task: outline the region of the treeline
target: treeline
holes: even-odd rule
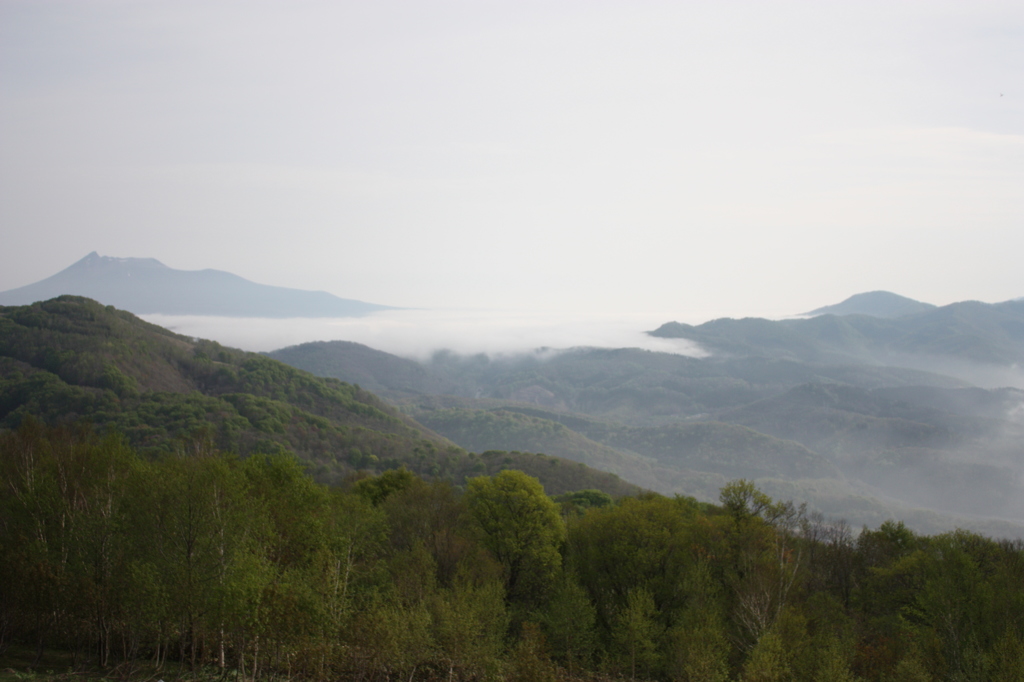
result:
[[[397,469],[328,487],[314,482],[294,457],[284,454],[235,456],[219,452],[202,438],[181,442],[175,452],[153,459],[141,458],[116,435],[99,435],[85,427],[46,427],[27,419],[17,431],[0,432],[0,649],[33,647],[39,660],[55,649],[73,654],[76,666],[99,666],[129,677],[139,670],[182,670],[256,678],[345,679],[586,679],[879,681],[1024,680],[1024,544],[959,531],[925,538],[894,522],[857,534],[769,498],[744,480],[724,487],[719,506],[653,495],[617,499],[590,490],[549,498],[536,480],[514,469],[470,479],[464,488]]]

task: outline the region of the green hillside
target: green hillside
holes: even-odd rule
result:
[[[188,447],[186,443],[208,443],[213,448],[243,454],[292,452],[308,462],[320,481],[336,482],[358,470],[379,471],[405,466],[418,474],[461,481],[468,476],[511,468],[517,463],[551,486],[552,494],[594,487],[616,495],[637,490],[611,474],[587,470],[569,462],[555,474],[559,460],[546,457],[541,467],[535,457],[518,454],[483,460],[431,431],[361,387],[334,379],[317,377],[268,357],[178,335],[123,312],[80,297],[65,296],[29,306],[0,307],[0,428],[13,428],[30,416],[55,424],[84,419],[100,428],[123,433],[134,447],[152,455]]]
[[[266,355],[292,366],[301,368],[318,376],[340,378],[378,394],[396,396],[453,392],[442,378],[431,372],[418,362],[373,349],[362,344],[344,341],[306,343],[278,350]]]

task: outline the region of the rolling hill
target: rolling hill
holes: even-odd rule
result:
[[[958,526],[980,528],[993,533],[1021,534],[1024,517],[1020,435],[1018,413],[1024,414],[1024,393],[1013,389],[985,390],[948,376],[843,357],[840,364],[758,355],[764,335],[729,337],[738,352],[701,359],[633,349],[576,348],[560,352],[495,358],[439,353],[422,364],[345,342],[306,344],[269,354],[311,371],[377,386],[382,395],[434,431],[469,449],[527,449],[554,454],[610,471],[649,489],[711,500],[729,479],[754,478],[761,486],[859,524],[875,525],[894,515],[931,531]],[[785,325],[764,321],[720,321],[717,332],[727,337],[732,329],[767,329],[782,345],[794,338],[814,349],[814,341]],[[826,315],[810,322],[819,340],[854,319],[889,325],[888,319]]]
[[[503,468],[519,468],[541,479],[552,495],[592,487],[618,496],[639,490],[618,477],[557,458],[521,452],[475,455],[428,429],[363,388],[334,379],[318,377],[267,357],[176,334],[124,312],[82,297],[64,296],[28,306],[0,307],[0,428],[14,428],[30,417],[52,423],[86,420],[100,429],[121,432],[133,446],[150,456],[210,447],[243,454],[290,451],[307,461],[317,479],[333,483],[360,470],[372,472],[404,466],[418,474],[461,482],[468,476],[493,473]]]

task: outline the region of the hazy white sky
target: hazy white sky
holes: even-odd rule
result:
[[[0,0],[0,291],[38,281],[95,250],[103,255],[153,257],[180,269],[217,268],[268,284],[329,291],[340,296],[399,306],[500,308],[664,314],[666,320],[797,313],[867,290],[886,289],[937,304],[972,298],[994,302],[1024,295],[1024,2],[731,2],[473,1],[276,2],[208,0]]]

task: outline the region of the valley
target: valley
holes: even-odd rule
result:
[[[1013,387],[979,388],[964,378],[939,371],[948,363],[986,362],[1014,378],[1012,360],[1024,353],[1024,303],[979,304],[913,307],[909,316],[827,315],[801,320],[719,320],[696,326],[666,324],[650,333],[656,336],[680,336],[713,351],[709,357],[693,357],[635,349],[572,348],[506,356],[464,355],[440,351],[422,363],[349,342],[315,342],[277,350],[268,355],[315,374],[355,382],[379,394],[414,419],[468,449],[502,449],[546,452],[610,471],[651,490],[713,500],[726,481],[741,477],[855,525],[871,526],[896,517],[925,532],[963,526],[997,535],[1019,535],[1024,527],[1024,418],[1024,391]],[[883,362],[897,352],[918,360],[917,366],[936,366],[933,371]]]

